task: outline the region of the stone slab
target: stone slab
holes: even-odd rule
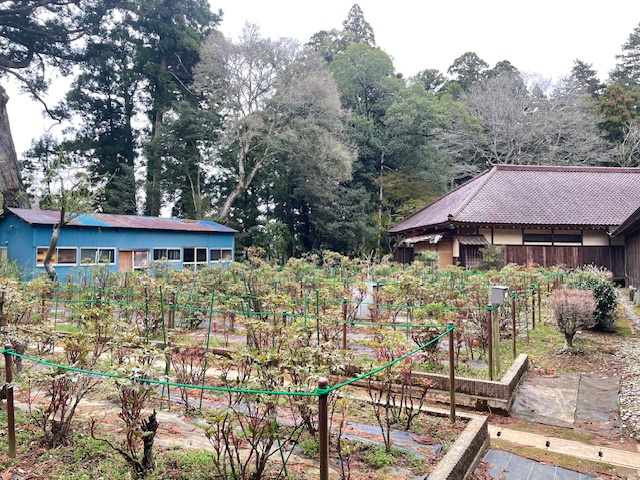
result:
[[[574,424],[580,378],[580,374],[568,374],[564,375],[529,377],[521,386],[514,401],[511,412],[513,416],[533,422],[562,427],[570,427]]]
[[[578,400],[575,415],[575,426],[579,428],[610,436],[622,433],[620,424],[618,395],[620,390],[620,378],[616,376],[606,376],[591,374],[581,374],[578,392]]]

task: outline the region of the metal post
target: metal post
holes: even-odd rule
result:
[[[169,329],[173,329],[175,325],[176,300],[176,292],[173,292],[170,298],[170,306],[168,322],[168,327]]]
[[[326,391],[328,388],[328,379],[323,377],[318,379],[318,385],[317,392],[320,394],[319,399],[318,424],[319,440],[319,446],[320,480],[329,480],[328,457],[328,395]]]
[[[541,288],[539,284],[537,287],[537,292],[538,312],[538,318],[540,322],[542,322],[541,311]]]
[[[535,329],[536,318],[535,307],[536,302],[535,299],[535,293],[533,290],[532,293],[531,297],[532,303],[532,329]]]
[[[145,325],[145,343],[147,343],[148,345],[149,339],[149,317],[148,290],[146,286],[145,286],[144,290],[145,300],[145,319],[144,317]]]
[[[450,400],[450,417],[451,423],[455,423],[456,417],[455,374],[454,344],[454,332],[455,327],[454,323],[450,320],[449,325],[448,339],[449,341],[449,378]]]
[[[487,321],[488,327],[487,329],[488,335],[487,341],[488,345],[488,355],[489,379],[493,381],[493,324],[493,310],[494,306],[488,306],[488,317]]]
[[[500,321],[498,316],[499,312],[499,306],[495,305],[492,312],[493,321],[492,319],[492,326],[494,330],[493,334],[494,350],[494,366],[496,377],[501,370],[500,340]]]
[[[315,313],[316,317],[316,321],[317,339],[318,345],[320,345],[320,330],[319,309],[319,292],[316,288],[315,292],[316,300]]]
[[[347,310],[348,308],[346,299],[343,299],[343,306],[342,310],[343,320],[343,339],[342,346],[343,350],[347,350]]]
[[[516,313],[516,298],[513,294],[511,301],[511,308],[512,326],[513,348],[513,359],[515,360],[517,352],[517,336]]]
[[[14,399],[14,392],[12,383],[13,381],[13,374],[12,370],[13,366],[13,356],[8,351],[12,349],[12,345],[10,343],[6,343],[4,356],[5,356],[6,382],[7,417],[8,427],[9,457],[14,459],[16,456],[16,445],[15,422]]]

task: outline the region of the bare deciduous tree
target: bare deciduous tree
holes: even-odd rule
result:
[[[63,154],[61,153],[52,168],[48,168],[43,183],[45,187],[43,202],[48,208],[59,212],[58,221],[54,224],[50,241],[43,263],[46,272],[52,280],[57,276],[53,263],[59,237],[63,227],[79,216],[92,210],[94,201],[101,191],[92,184],[86,171],[79,169],[75,169],[63,162]]]
[[[443,146],[450,153],[459,158],[466,164],[539,164],[567,165],[574,164],[596,164],[606,160],[607,143],[597,130],[598,117],[593,107],[591,96],[582,91],[571,87],[571,82],[561,81],[551,87],[537,78],[529,79],[521,75],[503,74],[473,85],[462,98],[468,112],[475,121],[461,121],[450,133],[443,135]]]
[[[622,142],[618,145],[616,147],[611,158],[612,163],[621,167],[636,167],[640,165],[640,121],[636,120],[632,120],[629,124]]]
[[[333,170],[338,181],[350,178],[353,153],[341,143],[340,138],[345,113],[341,107],[337,87],[323,60],[313,52],[303,50],[293,41],[286,39],[273,40],[261,37],[257,25],[247,24],[238,42],[234,42],[218,33],[211,36],[201,51],[201,61],[196,71],[194,87],[207,99],[208,108],[221,110],[223,118],[221,146],[211,160],[224,176],[232,180],[234,186],[222,203],[217,216],[222,222],[228,218],[234,201],[248,189],[255,176],[264,168],[279,158],[299,155],[308,158],[307,150],[324,151],[324,161],[335,164]],[[318,143],[327,147],[323,150]],[[308,132],[315,130],[311,137]]]

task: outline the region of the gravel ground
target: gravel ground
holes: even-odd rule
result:
[[[624,430],[631,436],[640,442],[640,339],[637,335],[640,330],[640,317],[636,313],[627,296],[621,295],[620,300],[628,317],[634,325],[634,332],[636,335],[627,338],[619,344],[616,355],[621,359],[624,366],[622,374],[620,393],[619,401],[620,399],[621,418]]]

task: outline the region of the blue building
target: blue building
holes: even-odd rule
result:
[[[235,230],[212,221],[106,214],[83,214],[71,221],[60,233],[53,264],[61,281],[67,277],[74,267],[82,265],[107,265],[115,272],[125,272],[146,268],[152,260],[166,260],[176,268],[196,268],[200,266],[232,262],[234,258],[234,238]],[[43,263],[49,244],[53,226],[59,218],[59,212],[53,211],[7,208],[0,218],[0,260],[5,259],[17,262],[26,273],[44,271]]]

